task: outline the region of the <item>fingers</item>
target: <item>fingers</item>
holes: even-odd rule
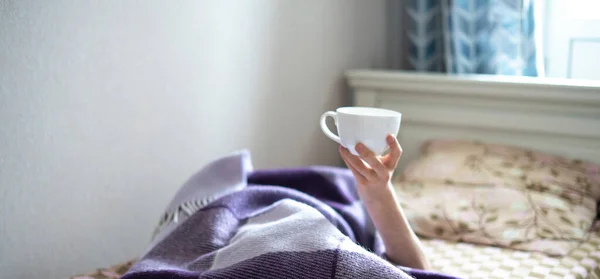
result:
[[[340,147],[340,151],[341,155],[345,162],[351,166],[367,180],[372,180],[376,178],[377,174],[371,169],[362,162],[360,158],[351,154],[346,148]]]
[[[402,149],[398,141],[395,136],[389,135],[385,138],[390,148],[390,151],[388,155],[382,159],[382,161],[385,167],[389,170],[394,170],[397,166],[399,160],[402,154]]]
[[[344,161],[346,165],[350,170],[355,178],[357,183],[362,184],[366,184],[367,180],[367,179],[350,164],[345,157],[346,156],[342,156],[342,158]],[[340,146],[340,154],[344,148]]]
[[[389,172],[376,155],[363,144],[359,142],[355,148],[362,159],[365,160],[380,178],[385,179],[389,176]]]

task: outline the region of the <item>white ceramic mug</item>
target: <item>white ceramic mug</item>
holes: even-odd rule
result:
[[[386,139],[387,135],[391,134],[396,137],[400,129],[401,119],[401,113],[391,110],[377,108],[361,107],[341,107],[334,112],[329,110],[323,114],[320,119],[320,125],[325,135],[345,147],[354,155],[358,155],[355,149],[355,144],[362,143],[373,152],[377,155],[381,155],[387,150],[388,146]],[[337,135],[330,131],[326,123],[327,117],[333,117],[339,135]]]

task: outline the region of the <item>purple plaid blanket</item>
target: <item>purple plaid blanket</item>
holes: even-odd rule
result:
[[[168,207],[157,228],[153,239],[143,256],[122,278],[126,279],[151,278],[189,279],[194,278],[454,278],[435,273],[395,266],[385,260],[383,245],[357,195],[353,178],[347,170],[333,167],[311,167],[303,168],[253,171],[249,153],[242,151],[212,162],[197,173],[179,190]]]

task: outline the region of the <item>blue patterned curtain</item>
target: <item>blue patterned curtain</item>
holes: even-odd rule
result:
[[[419,71],[428,71],[445,72],[459,74],[481,74],[538,76],[542,74],[536,46],[534,7],[534,0],[407,0],[405,4],[405,11],[406,39],[408,50],[407,64],[409,68]]]

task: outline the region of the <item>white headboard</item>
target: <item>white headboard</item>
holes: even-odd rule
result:
[[[471,139],[526,147],[546,152],[600,163],[600,82],[586,81],[541,79],[520,77],[473,76],[451,76],[443,74],[431,74],[390,71],[357,70],[346,73],[353,96],[354,106],[382,107],[402,112],[403,116],[399,138],[404,150],[400,168],[419,155],[419,147],[424,140],[438,138]]]

